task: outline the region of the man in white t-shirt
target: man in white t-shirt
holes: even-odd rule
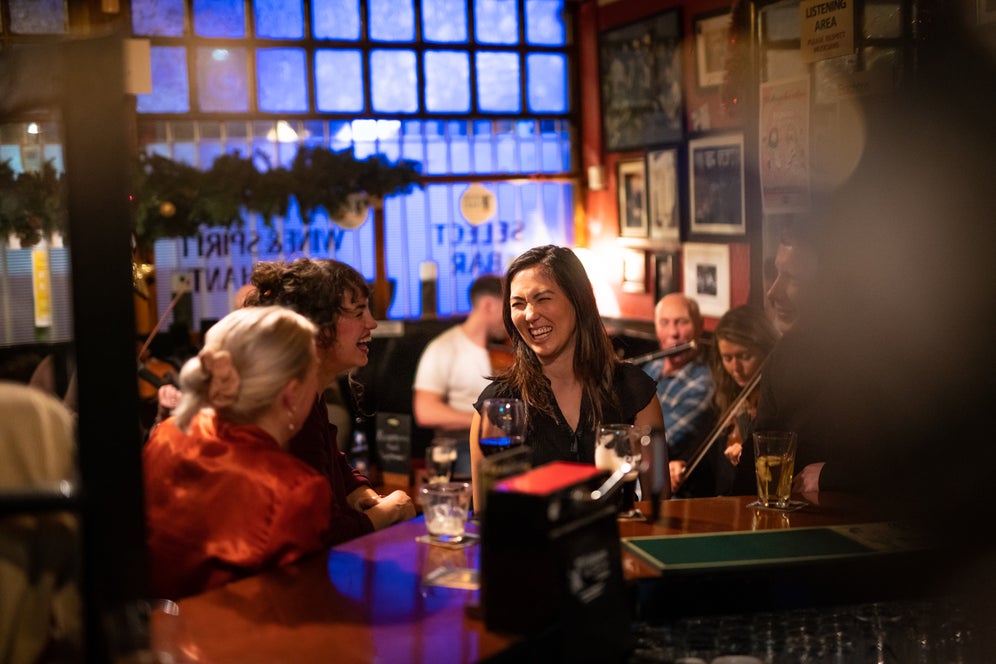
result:
[[[471,310],[464,322],[450,328],[432,340],[426,347],[419,361],[413,385],[413,415],[418,426],[435,429],[437,434],[458,439],[458,459],[453,471],[456,476],[469,476],[469,431],[474,411],[473,405],[489,382],[487,377],[494,374],[487,344],[506,337],[502,315],[502,281],[499,276],[485,275],[475,280],[470,287]]]

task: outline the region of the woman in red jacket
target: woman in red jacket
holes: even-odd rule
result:
[[[143,450],[143,459],[152,595],[173,598],[194,594],[266,568],[285,564],[328,546],[331,491],[324,477],[287,451],[288,443],[307,418],[317,385],[317,361],[314,325],[302,316],[278,306],[236,310],[208,330],[203,350],[184,365],[179,378],[183,396],[173,415],[155,428]]]

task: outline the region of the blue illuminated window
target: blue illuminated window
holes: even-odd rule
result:
[[[22,34],[61,34],[66,32],[67,26],[67,14],[64,0],[9,0],[10,18],[10,28],[13,33]]]
[[[359,50],[329,50],[321,49],[316,52],[315,61],[316,104],[319,111],[328,112],[360,112],[364,110],[362,56]]]
[[[213,48],[203,47],[197,49],[197,86],[199,110],[209,112],[245,112],[249,110],[248,95],[248,81],[246,57],[246,48]]]
[[[360,38],[360,23],[359,0],[314,0],[312,4],[314,37],[318,39],[332,39],[356,41]]]
[[[423,0],[421,4],[423,29],[422,34],[423,41],[442,43],[466,43],[468,39],[467,12],[467,5],[466,0]]]
[[[415,39],[415,27],[414,8],[411,0],[367,0],[370,31],[370,38],[375,41],[410,42]]]
[[[154,36],[170,36],[181,37],[184,33],[185,4],[183,0],[132,0],[131,5],[132,24],[135,35]]]
[[[526,40],[528,44],[551,46],[562,46],[566,44],[566,29],[563,16],[564,8],[564,0],[526,0],[525,13]]]
[[[151,63],[152,93],[137,95],[137,111],[147,113],[182,113],[190,111],[186,51],[185,47],[174,47],[152,46],[150,57]]]
[[[194,31],[197,36],[206,37],[243,38],[247,35],[245,29],[245,8],[243,0],[194,0]]]
[[[476,54],[475,63],[477,78],[477,94],[480,112],[521,112],[519,55],[515,53],[482,51]]]
[[[414,51],[406,50],[389,50],[373,49],[370,55],[372,109],[379,112],[396,112],[409,113],[418,111],[416,60]]]
[[[308,111],[305,54],[303,49],[288,48],[286,49],[258,49],[257,54],[257,71],[259,103],[259,110],[266,112],[304,112]]]
[[[533,53],[526,56],[527,70],[527,96],[529,111],[537,113],[561,113],[567,111],[567,83],[566,56],[562,54]]]
[[[518,0],[474,0],[475,38],[477,42],[487,44],[519,44]]]
[[[282,39],[300,39],[304,37],[304,17],[302,0],[254,0],[254,21],[256,35],[263,38]]]
[[[470,69],[468,53],[461,51],[440,51],[430,50],[425,52],[424,68],[426,81],[425,92],[426,110],[430,112],[450,112],[465,113],[470,110],[470,85],[469,81]]]

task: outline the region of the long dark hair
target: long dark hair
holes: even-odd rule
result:
[[[581,262],[570,249],[553,245],[545,245],[528,250],[515,259],[508,268],[504,282],[503,317],[505,328],[512,342],[514,360],[511,366],[494,378],[499,385],[520,393],[528,406],[554,416],[554,398],[538,358],[515,328],[511,318],[510,287],[515,276],[523,270],[539,266],[563,291],[574,309],[576,321],[575,328],[576,341],[572,368],[582,386],[583,395],[591,406],[595,422],[601,421],[603,405],[617,403],[612,389],[614,369],[618,363],[611,342],[600,318],[592,286]]]
[[[780,336],[771,321],[761,310],[747,305],[731,308],[722,316],[713,333],[713,347],[710,356],[710,367],[716,388],[714,399],[718,412],[724,413],[740,392],[741,388],[724,368],[718,347],[719,340],[723,340],[746,347],[758,356],[763,362]]]

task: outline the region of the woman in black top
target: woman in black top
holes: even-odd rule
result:
[[[488,397],[520,397],[527,406],[528,429],[525,442],[531,449],[534,466],[558,460],[594,463],[595,430],[600,423],[627,423],[648,426],[660,432],[665,428],[654,381],[638,367],[618,360],[599,316],[593,290],[582,264],[569,248],[548,245],[527,250],[510,264],[504,283],[503,319],[513,347],[513,364],[497,375],[479,397],[471,430],[472,473],[477,505],[478,465],[482,455],[478,442],[481,403]]]

